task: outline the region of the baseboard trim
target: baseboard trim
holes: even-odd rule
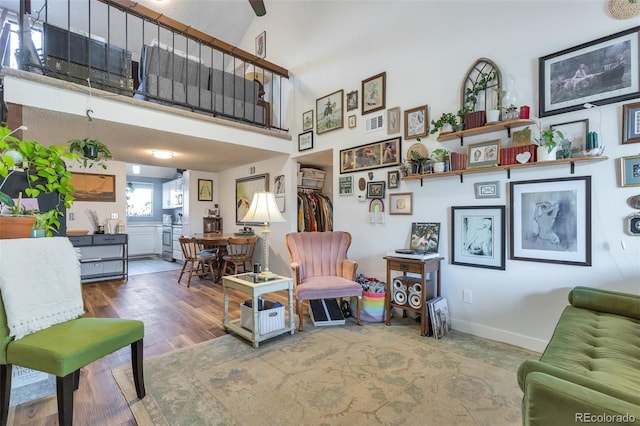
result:
[[[509,332],[502,330],[473,323],[452,319],[452,328],[458,331],[476,336],[509,344],[542,353],[549,342],[547,341]]]

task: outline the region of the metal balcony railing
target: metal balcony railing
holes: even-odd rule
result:
[[[265,128],[284,131],[284,117],[283,94],[290,90],[287,70],[147,8],[126,0],[73,0],[49,2],[42,0],[19,0],[19,11],[0,8],[0,49],[2,65],[105,90],[124,96],[133,97]]]

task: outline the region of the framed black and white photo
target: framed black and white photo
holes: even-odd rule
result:
[[[505,206],[494,205],[496,206],[461,206],[451,207],[451,263],[459,265],[504,270],[505,266]]]
[[[583,109],[585,103],[602,105],[640,97],[640,26],[638,26],[539,58],[539,116],[543,117]]]
[[[385,181],[374,181],[372,182],[367,182],[366,198],[371,199],[381,199],[385,197]]]
[[[640,186],[640,155],[635,155],[633,156],[628,156],[620,158],[621,180],[621,186],[625,187],[632,186]]]
[[[347,107],[347,111],[350,111],[358,108],[358,102],[359,100],[358,95],[358,91],[356,90],[354,91],[348,92],[346,98]]]
[[[354,194],[353,189],[353,177],[354,176],[351,175],[347,176],[343,176],[339,177],[339,195],[352,195]]]
[[[475,196],[476,199],[491,198],[500,198],[499,189],[499,181],[492,181],[490,182],[479,182],[474,184]]]
[[[397,189],[399,186],[400,176],[400,172],[397,170],[393,171],[389,171],[387,175],[387,185],[388,189]]]
[[[386,72],[383,72],[362,81],[362,115],[383,109],[385,109],[386,95]]]
[[[308,150],[313,148],[313,131],[308,131],[303,133],[299,134],[298,139],[298,149],[299,151],[303,151]]]
[[[302,116],[303,126],[303,131],[313,130],[313,110],[309,110],[309,111],[304,112]]]
[[[316,100],[316,133],[321,134],[333,130],[343,128],[344,124],[343,90],[339,90]]]
[[[584,266],[591,266],[592,259],[591,234],[591,176],[510,182],[510,259]]]
[[[571,141],[571,149],[575,152],[580,152],[586,150],[587,146],[586,142],[589,131],[589,119],[583,119],[569,122],[550,125],[550,128],[561,132],[566,140]]]
[[[623,105],[623,133],[622,144],[640,143],[640,102]]]
[[[389,215],[411,215],[413,212],[412,203],[413,205],[413,193],[409,192],[405,193],[389,193]]]

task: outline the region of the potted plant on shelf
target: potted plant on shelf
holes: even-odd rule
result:
[[[69,141],[69,148],[70,152],[78,154],[85,168],[89,168],[96,164],[106,170],[107,167],[104,161],[112,159],[112,155],[108,147],[98,140],[96,139],[84,138],[82,139],[73,139]]]
[[[452,113],[443,113],[440,118],[436,121],[432,120],[431,123],[433,127],[430,133],[433,134],[441,130],[444,133],[453,131],[457,129],[458,123],[457,116]]]
[[[23,191],[28,198],[36,198],[42,194],[57,194],[57,202],[55,207],[51,209],[52,213],[45,218],[46,224],[51,229],[58,230],[60,225],[59,217],[63,216],[63,210],[70,207],[74,199],[72,193],[74,189],[70,182],[71,172],[67,171],[65,160],[72,161],[80,158],[77,154],[70,152],[66,145],[55,145],[45,146],[38,142],[30,140],[23,140],[11,135],[12,131],[3,125],[0,129],[0,203],[11,211],[22,212],[22,216],[12,215],[0,215],[0,238],[4,238],[2,232],[10,229],[11,225],[25,215],[21,203]],[[2,191],[3,187],[15,173],[24,173],[26,183],[26,187],[19,193],[17,207],[10,195]],[[27,216],[31,224],[26,235],[16,235],[11,231],[12,238],[28,237],[35,220],[32,214]]]
[[[431,152],[431,158],[434,162],[433,170],[437,173],[446,171],[446,163],[449,159],[450,152],[446,149],[442,148],[438,148]]]
[[[467,129],[483,126],[486,121],[486,110],[476,110],[479,95],[487,90],[488,85],[495,79],[497,74],[495,69],[494,69],[487,73],[480,73],[476,80],[471,83],[464,91],[464,101],[462,109],[464,114],[464,122]]]
[[[537,157],[537,161],[546,161],[555,160],[557,151],[558,143],[564,139],[564,135],[561,131],[551,128],[544,131],[540,131],[540,137],[535,139],[538,146],[536,151]]]

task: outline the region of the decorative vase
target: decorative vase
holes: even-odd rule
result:
[[[0,216],[0,239],[29,238],[36,219],[35,216]]]
[[[495,109],[497,110],[489,110],[486,112],[486,116],[487,124],[499,123],[500,119],[500,110]]]
[[[556,160],[557,146],[555,147],[550,151],[546,145],[541,145],[543,146],[538,146],[536,152],[537,160],[538,162],[545,161],[551,161]]]

